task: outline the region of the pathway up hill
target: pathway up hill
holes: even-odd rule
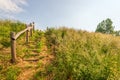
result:
[[[10,61],[11,56],[10,55],[10,47],[1,49],[0,56],[0,79],[3,80],[34,80],[34,77],[37,72],[41,70],[45,70],[44,69],[47,65],[51,63],[51,62],[54,57],[50,52],[49,54],[49,52],[46,45],[46,40],[44,36],[44,33],[41,31],[37,31],[37,29],[31,38],[30,37],[30,42],[27,44],[25,44],[24,37],[23,35],[21,39],[17,41],[17,50],[16,48],[17,54],[17,63],[15,64],[11,64]]]
[[[20,39],[17,44],[17,53],[18,63],[16,64],[10,64],[9,59],[10,61],[10,55],[9,48],[1,49],[0,56],[0,79],[3,80],[119,80],[120,78],[120,36],[113,36],[113,35],[97,33],[71,29],[65,28],[61,28],[53,29],[55,28],[50,28],[45,31],[45,33],[40,31],[35,31],[34,36],[30,39],[30,43],[26,45],[24,42],[23,38]]]

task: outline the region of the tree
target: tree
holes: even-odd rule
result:
[[[111,19],[107,18],[107,19],[102,21],[102,22],[97,25],[97,28],[95,32],[99,32],[103,33],[110,34],[114,33],[114,26],[112,26],[113,22],[112,23]]]
[[[118,36],[120,36],[120,30],[116,31],[115,30],[115,35]]]

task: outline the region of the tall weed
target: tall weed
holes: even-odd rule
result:
[[[54,51],[55,57],[56,57],[51,66],[50,64],[51,69],[52,68],[50,72],[49,73],[54,76],[52,76],[52,80],[118,80],[120,75],[119,61],[120,51],[120,47],[119,43],[120,41],[120,37],[115,37],[111,35],[104,35],[100,33],[90,33],[85,31],[79,30],[70,29],[64,28],[55,29],[53,28],[49,28],[51,29],[47,29],[46,34],[47,44],[49,49]],[[49,68],[46,70],[49,71]],[[54,49],[53,47],[54,45]]]

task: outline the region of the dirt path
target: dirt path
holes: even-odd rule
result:
[[[39,54],[39,59],[35,61],[33,60],[30,60],[26,61],[22,60],[16,65],[22,69],[22,70],[20,74],[21,75],[19,75],[17,80],[32,80],[32,79],[34,75],[38,70],[43,68],[48,64],[49,64],[54,57],[54,56],[48,53],[47,52],[47,48],[45,45],[42,50]],[[34,59],[34,57],[32,58]]]

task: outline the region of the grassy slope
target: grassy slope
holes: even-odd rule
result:
[[[91,33],[84,31],[64,28],[54,29],[51,28],[46,31],[46,37],[48,46],[53,52],[55,56],[55,59],[52,64],[47,67],[49,68],[46,68],[46,73],[50,75],[47,75],[50,80],[116,80],[120,79],[120,41],[120,37],[116,37],[111,35],[107,35],[99,33]]]
[[[7,20],[0,20],[0,49],[4,47],[9,47],[10,45],[9,41],[10,43],[10,38],[9,40],[10,36],[10,32],[12,32],[12,31],[17,33],[18,32],[23,29],[25,28],[25,24],[21,22],[17,21]]]
[[[33,35],[30,39],[30,43],[28,44],[29,45],[25,44],[25,37],[24,33],[17,41],[17,45],[16,43],[17,49],[17,63],[15,64],[11,64],[10,61],[11,57],[10,52],[10,40],[9,36],[11,31],[13,31],[17,33],[18,32],[24,29],[25,27],[25,25],[23,23],[14,21],[6,20],[2,21],[0,21],[0,33],[1,31],[0,36],[0,80],[27,80],[31,79],[35,80],[34,79],[33,75],[35,74],[37,70],[39,70],[43,69],[45,65],[47,65],[48,62],[49,64],[49,60],[53,57],[49,54],[47,54],[47,49],[45,45],[44,33],[40,31],[38,31],[36,30]]]
[[[0,79],[3,80],[30,80],[28,79],[35,80],[85,80],[118,80],[120,75],[120,46],[120,37],[115,37],[111,35],[107,35],[99,33],[91,33],[84,31],[79,30],[79,31],[72,29],[63,28],[55,29],[47,29],[45,33],[45,37],[44,38],[44,33],[40,31],[35,31],[34,36],[29,40],[33,41],[28,45],[25,45],[24,35],[18,40],[17,41],[17,55],[19,62],[20,63],[12,65],[10,62],[10,52],[9,39],[9,35],[8,35],[10,31],[15,31],[17,32],[21,30],[25,27],[23,23],[17,22],[18,23],[11,21],[0,21],[0,50]],[[35,59],[36,57],[34,54],[38,54],[37,59],[40,59],[37,61],[25,61],[24,59]],[[51,62],[50,61],[50,60],[53,60],[52,64],[46,64]],[[55,56],[54,61],[53,59],[53,55]],[[47,44],[47,46],[49,50],[47,50],[46,46]],[[36,49],[34,50],[32,52],[32,49]],[[21,26],[22,27],[17,27],[17,26]],[[48,54],[48,53],[52,53],[53,54]]]
[[[10,57],[11,59],[10,52],[10,32],[12,31],[16,32],[16,33],[25,28],[25,24],[22,23],[18,21],[4,20],[0,20],[0,79],[3,80],[9,80],[13,79],[14,80],[17,76],[20,71],[21,70],[17,67],[11,65],[10,62]]]

